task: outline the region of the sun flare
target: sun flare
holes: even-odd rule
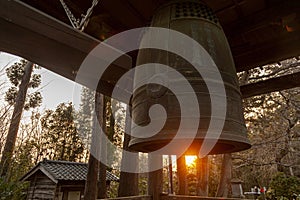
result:
[[[185,156],[185,158],[186,166],[190,167],[194,165],[197,158],[197,156]]]

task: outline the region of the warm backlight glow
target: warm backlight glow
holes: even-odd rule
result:
[[[195,162],[197,158],[197,156],[185,156],[185,158],[186,166],[190,167],[196,164],[195,163]]]

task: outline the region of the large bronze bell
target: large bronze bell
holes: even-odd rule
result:
[[[153,18],[151,26],[167,28],[175,30],[185,34],[192,38],[202,45],[212,58],[217,66],[225,85],[227,110],[224,126],[216,144],[209,154],[220,154],[240,151],[250,148],[244,121],[241,96],[235,68],[229,45],[217,18],[209,7],[200,1],[186,0],[180,1],[172,1],[160,7],[156,12]],[[146,85],[137,89],[134,94],[132,100],[132,115],[134,122],[138,125],[143,126],[149,124],[149,109],[151,105],[159,103],[166,109],[167,115],[167,120],[163,128],[159,133],[151,137],[145,138],[138,138],[138,134],[133,126],[132,131],[136,137],[132,138],[129,145],[131,149],[142,152],[151,152],[161,148],[173,140],[181,120],[180,113],[180,107],[174,94],[165,87],[156,85]],[[137,65],[148,63],[162,63],[175,69],[186,77],[192,86],[197,96],[201,112],[199,126],[197,134],[187,152],[189,154],[197,154],[202,144],[207,132],[208,126],[212,118],[218,118],[218,116],[211,116],[210,101],[207,87],[205,82],[199,73],[197,73],[190,63],[178,56],[166,51],[151,49],[139,50],[137,61]],[[182,138],[177,141],[179,149],[185,139]],[[135,78],[139,76],[138,72],[135,72]],[[174,152],[165,152],[165,154],[171,154]],[[168,84],[176,84],[174,81]],[[212,95],[220,95],[218,94],[209,94]]]

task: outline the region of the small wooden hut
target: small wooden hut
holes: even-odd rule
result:
[[[59,161],[45,160],[39,163],[20,179],[23,181],[29,181],[30,185],[27,192],[27,200],[39,199],[56,200],[81,200],[83,197],[88,168],[86,163],[71,162],[65,161]],[[111,181],[119,181],[119,178],[110,172],[107,171],[106,178],[107,185],[108,187]]]

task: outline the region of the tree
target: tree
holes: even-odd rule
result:
[[[24,193],[29,185],[26,183],[19,181],[22,176],[32,168],[34,164],[33,162],[35,154],[33,152],[35,140],[30,136],[34,135],[37,127],[35,127],[36,123],[31,120],[28,122],[23,120],[20,124],[19,133],[17,137],[15,146],[13,154],[13,158],[11,161],[10,166],[5,179],[0,178],[0,193],[1,199],[6,200],[21,200],[26,199],[26,195]]]
[[[26,195],[24,195],[24,192],[28,186],[28,184],[23,182],[8,182],[3,180],[3,178],[0,178],[0,194],[1,200],[24,200],[26,199]]]
[[[1,199],[6,200],[21,200],[26,199],[26,195],[24,193],[29,185],[26,181],[26,183],[19,181],[21,177],[31,169],[39,160],[37,160],[40,152],[38,146],[38,142],[40,138],[39,113],[37,112],[32,112],[31,116],[29,121],[23,119],[20,124],[19,133],[17,137],[15,146],[13,154],[13,158],[11,161],[10,166],[5,179],[0,178],[0,193]]]
[[[248,135],[253,147],[246,151],[233,154],[233,176],[237,177],[244,180],[244,189],[247,190],[254,186],[268,186],[274,174],[279,171],[283,172],[287,175],[291,175],[300,177],[299,140],[299,129],[300,131],[299,121],[300,95],[299,88],[296,88],[288,90],[255,96],[250,98],[244,99],[245,117],[246,125],[248,129]],[[300,62],[294,58],[281,62],[281,67],[277,64],[260,67],[240,74],[241,84],[252,83],[290,73],[299,71]]]
[[[41,104],[42,99],[40,93],[36,92],[37,93],[30,94],[28,98],[26,98],[28,88],[37,88],[40,84],[40,75],[35,75],[37,74],[32,75],[34,64],[30,62],[24,61],[26,60],[21,60],[21,62],[15,64],[10,67],[6,70],[8,78],[13,85],[7,92],[5,98],[8,103],[14,105],[14,109],[10,125],[8,132],[4,149],[2,153],[2,156],[0,164],[1,172],[1,177],[6,176],[11,160],[16,140],[18,132],[20,122],[22,114],[24,108],[27,109],[38,106]]]
[[[32,152],[32,135],[37,136],[36,132],[39,131],[38,121],[34,116],[38,115],[33,109],[30,121],[21,120],[19,127],[18,135],[17,136],[13,153],[13,158],[10,164],[9,169],[4,177],[0,179],[0,193],[1,199],[6,200],[22,200],[27,198],[24,192],[28,186],[28,184],[18,180],[34,165],[32,157],[36,154]],[[6,95],[8,86],[10,88],[10,82],[3,81],[0,85],[1,102],[0,109],[0,149],[2,150],[5,143],[6,138],[9,128],[14,105],[2,100],[5,100]],[[8,73],[5,73],[5,69],[12,71],[12,69],[8,69],[7,66],[0,70],[0,76],[4,77]]]
[[[109,97],[105,97],[105,107],[106,105],[105,114],[105,118],[106,123],[105,128],[107,137],[114,146],[108,145],[106,149],[107,155],[107,166],[103,166],[100,162],[100,170],[105,168],[109,171],[112,171],[115,164],[119,165],[121,161],[121,169],[124,164],[124,160],[126,157],[123,158],[123,155],[116,153],[115,149],[116,147],[125,149],[128,141],[129,144],[129,139],[125,133],[124,127],[128,129],[128,126],[125,127],[125,106],[120,102]],[[121,193],[123,197],[124,196],[130,196],[138,194],[137,183],[137,174],[132,174],[128,176],[124,174],[122,176],[122,169],[121,171],[120,182],[119,186],[122,187],[123,181],[130,178],[130,188],[127,183],[127,189],[120,193],[117,185],[111,185],[110,189],[107,194],[110,198],[118,197]],[[133,160],[127,158],[126,163],[131,162],[131,164],[136,164],[137,167],[137,161],[133,159]]]
[[[252,148],[248,151],[237,153],[233,155],[234,161],[234,174],[247,181],[245,182],[246,188],[250,188],[256,185],[268,185],[274,173],[281,171],[288,175],[300,176],[299,165],[299,127],[299,103],[300,95],[296,88],[288,90],[255,97],[245,100],[245,109],[246,123],[248,127],[249,135],[252,144]]]
[[[95,99],[95,112],[97,116],[97,119],[94,119],[92,123],[100,123],[108,139],[115,145],[120,146],[122,143],[121,133],[122,135],[124,131],[123,129],[124,123],[124,110],[122,105],[118,102],[108,97],[104,97],[104,96],[98,93]],[[91,172],[91,176],[94,176],[95,169],[97,169],[98,179],[98,188],[95,190],[95,177],[89,177],[87,183],[90,186],[86,186],[88,189],[86,199],[93,198],[94,194],[92,191],[97,191],[97,198],[104,198],[108,195],[106,185],[106,170],[113,170],[100,161],[99,163],[96,162],[98,157],[94,155],[90,154],[89,157],[89,168]],[[105,141],[96,137],[97,133],[95,131],[91,136],[92,140],[91,145],[100,143],[101,153],[102,153],[101,158],[106,157],[107,164],[110,166],[114,164],[114,162],[118,162],[119,156],[114,153],[114,149],[103,143]],[[94,107],[93,106],[84,106],[88,112],[93,112],[89,110]],[[110,193],[111,196],[116,197],[118,193]],[[88,105],[94,104],[89,100],[88,101]],[[98,148],[98,146],[91,146],[92,149]],[[93,142],[93,140],[99,140],[98,143]],[[89,126],[80,125],[78,126],[85,127]],[[84,107],[83,100],[82,102],[82,108]],[[118,189],[114,188],[115,192]],[[99,122],[94,121],[98,119]],[[83,116],[79,116],[80,119]],[[77,122],[81,122],[78,119]],[[88,114],[84,116],[89,116]],[[83,122],[85,120],[80,120]],[[95,124],[93,125],[95,129]],[[82,113],[81,111],[78,113]],[[115,112],[113,115],[113,111]]]
[[[43,156],[53,160],[81,161],[83,157],[84,146],[77,130],[75,126],[74,119],[74,109],[72,103],[60,103],[55,110],[46,110],[44,114],[41,119],[41,125],[43,134],[42,137],[42,146],[41,153]]]
[[[209,177],[208,179],[209,183],[208,192],[208,196],[213,197],[217,196],[216,195],[220,180],[221,170],[223,158],[223,155],[211,155],[213,156],[209,156]]]
[[[39,74],[34,74],[33,71],[35,69],[40,69],[40,67],[31,63],[31,62],[24,60],[19,60],[21,61],[15,63],[11,66],[6,69],[6,74],[12,85],[7,91],[5,94],[5,99],[9,104],[10,105],[14,106],[17,101],[17,98],[19,91],[21,92],[21,84],[25,74],[29,75],[28,76],[28,87],[26,88],[22,88],[22,89],[26,89],[26,93],[24,94],[25,98],[24,107],[25,110],[29,110],[31,108],[35,108],[41,105],[42,101],[42,97],[39,91],[31,92],[30,94],[27,90],[31,88],[34,89],[39,87],[41,83],[41,75]],[[26,64],[32,66],[32,69],[29,69],[29,67],[26,67]]]
[[[104,123],[104,96],[97,92],[95,95],[95,109],[96,115],[97,117],[93,119],[93,129],[92,134],[91,149],[94,150],[93,154],[90,152],[89,160],[88,165],[88,171],[84,194],[84,200],[94,200],[97,198],[98,192],[97,193],[98,187],[98,176],[95,176],[98,174],[99,168],[99,163],[98,159],[100,151],[99,150],[100,139],[98,134],[100,134],[96,132],[96,127],[98,123],[103,125]]]
[[[1,120],[0,127],[0,151],[1,153],[4,146],[7,134],[11,120],[12,110],[10,105],[4,104],[5,105],[1,105],[0,112],[0,122]]]
[[[271,196],[273,196],[278,199],[282,197],[284,197],[288,199],[291,199],[292,195],[295,194],[300,194],[300,179],[294,176],[288,176],[282,172],[278,172],[280,173],[275,174],[271,181],[270,186],[272,188],[272,192]]]
[[[80,104],[78,112],[76,114],[76,118],[75,123],[76,121],[76,126],[84,144],[86,146],[84,154],[84,161],[87,162],[89,158],[89,151],[91,142],[93,121],[92,116],[93,116],[95,100],[95,92],[88,88],[84,87],[83,87],[81,91],[81,104]]]

